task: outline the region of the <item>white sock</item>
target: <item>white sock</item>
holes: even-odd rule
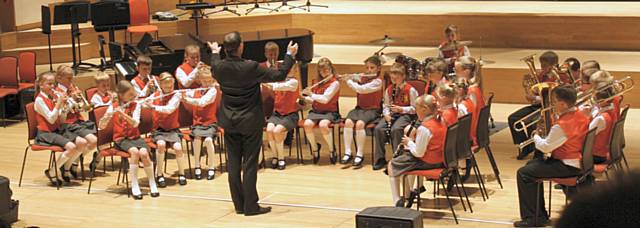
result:
[[[161,152],[157,151],[156,162],[156,170],[157,176],[163,176],[163,171],[165,160],[166,151],[163,153],[159,153]]]
[[[70,170],[71,165],[76,162],[79,158],[84,152],[84,150],[78,150],[76,154],[74,156],[70,157],[70,159],[64,163],[64,169],[66,170]]]
[[[400,189],[401,177],[389,177],[393,202],[393,206],[399,199],[400,201]]]
[[[131,185],[131,190],[133,195],[141,195],[140,187],[139,186],[137,174],[138,174],[138,168],[137,164],[131,164],[129,168],[131,170],[129,170]]]
[[[332,134],[333,133],[331,129],[330,132],[327,134],[322,134],[323,137],[329,148],[329,151],[332,152],[334,151],[333,139]]]
[[[284,142],[278,142],[280,143],[276,143],[276,153],[278,160],[284,160]]]
[[[410,192],[413,188],[414,185],[412,184],[415,182],[416,176],[414,175],[408,175],[404,178],[407,178],[407,181],[405,182],[404,191],[405,195],[408,196],[409,196]]]
[[[207,147],[208,161],[208,168],[210,169],[214,169],[215,165],[214,161],[215,157],[215,148],[213,144],[213,139],[209,138],[207,138],[204,142],[206,149]]]
[[[144,167],[145,172],[148,178],[149,184],[150,189],[151,193],[157,193],[158,191],[157,186],[155,180],[155,176],[154,178],[152,167]]]
[[[193,143],[194,157],[195,168],[200,168],[200,159],[201,151],[202,141],[199,137],[195,139]]]
[[[355,139],[356,137],[357,151],[357,156],[363,156],[363,153],[365,145],[366,136],[366,132],[363,128],[362,130],[356,130],[356,134]]]
[[[180,175],[184,176],[184,153],[183,155],[178,157],[176,154],[176,158],[178,169],[179,176]]]
[[[56,162],[57,167],[55,168],[59,169],[67,164],[65,163],[70,160],[70,159],[71,158],[66,155],[70,152],[66,152],[61,154]]]
[[[316,152],[318,148],[317,147],[317,143],[315,139],[315,136],[313,130],[309,130],[311,131],[305,131],[305,134],[313,152]]]
[[[271,153],[273,157],[278,157],[278,153],[279,153],[278,149],[276,145],[276,142],[273,140],[269,139],[268,142],[269,148]]]
[[[351,146],[353,139],[353,128],[345,128],[343,129],[345,148],[345,155],[351,155],[352,151],[351,150]],[[359,142],[358,145],[359,146],[360,146]]]

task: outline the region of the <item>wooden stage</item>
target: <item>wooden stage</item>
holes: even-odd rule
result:
[[[0,154],[0,174],[10,178],[15,200],[20,200],[20,221],[14,226],[65,227],[127,227],[145,225],[159,226],[226,227],[230,226],[249,227],[271,227],[275,225],[286,227],[355,227],[355,213],[367,207],[392,205],[388,178],[381,171],[372,171],[370,163],[371,150],[368,136],[365,151],[365,166],[357,170],[347,166],[329,164],[327,152],[323,151],[320,165],[311,165],[309,150],[305,149],[306,165],[295,164],[295,154],[284,171],[265,169],[259,171],[258,187],[262,205],[273,206],[273,212],[264,216],[248,217],[235,215],[230,199],[226,173],[219,175],[213,181],[189,179],[187,186],[178,186],[174,179],[168,180],[169,187],[160,190],[160,198],[152,198],[147,195],[141,202],[128,198],[124,192],[124,185],[115,185],[117,173],[109,170],[106,175],[99,174],[93,184],[91,196],[86,193],[88,182],[75,181],[73,185],[59,190],[50,185],[43,172],[47,164],[48,152],[29,152],[22,188],[17,186],[23,152],[26,142],[26,123],[22,122],[1,129],[3,150]],[[509,227],[519,216],[518,210],[515,171],[526,162],[515,160],[516,150],[511,142],[510,133],[505,129],[491,135],[491,146],[501,172],[504,189],[499,188],[484,152],[479,153],[478,160],[490,197],[486,202],[482,200],[477,185],[471,178],[465,185],[471,196],[474,213],[464,212],[459,201],[454,198],[454,206],[460,219],[460,227]],[[442,227],[455,225],[443,195],[439,196],[440,200],[434,202],[432,187],[430,182],[423,196],[424,224],[430,227]],[[640,144],[631,139],[640,132],[640,110],[632,109],[629,114],[626,128],[627,142],[626,154],[632,168],[640,168]],[[494,104],[492,111],[498,127],[503,126],[508,114],[520,105]],[[564,196],[560,190],[554,190],[552,205],[552,218],[557,219],[564,204]],[[342,98],[340,110],[349,110],[354,104],[354,98]],[[169,159],[167,176],[173,174],[176,167],[175,160]],[[141,184],[146,187],[146,177],[140,169]],[[143,187],[143,192],[148,192],[148,188]]]

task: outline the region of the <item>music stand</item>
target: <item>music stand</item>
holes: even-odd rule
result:
[[[275,12],[279,12],[280,9],[285,7],[289,7],[289,9],[293,9],[295,7],[293,6],[288,5],[287,0],[283,0],[281,5],[271,10],[269,13],[271,13],[275,11]]]
[[[224,5],[223,9],[217,11],[209,12],[211,13],[207,13],[203,16],[207,16],[209,15],[218,13],[227,12],[234,14],[238,16],[242,16],[235,10],[232,10],[228,8],[227,0],[224,0]]]
[[[73,63],[72,67],[76,72],[82,65],[95,68],[99,67],[97,65],[88,63],[83,63],[81,56],[81,48],[79,23],[84,23],[88,22],[89,18],[89,1],[74,1],[72,2],[65,2],[54,6],[54,25],[70,24],[71,28],[72,48],[72,53]],[[76,41],[77,43],[77,56],[76,53]]]
[[[263,7],[262,8],[259,4],[259,1],[257,0],[255,0],[254,6],[248,9],[247,10],[245,14],[246,15],[247,15],[253,11],[259,9],[268,10],[270,12],[274,9]]]
[[[310,0],[307,0],[305,4],[303,5],[291,7],[291,9],[299,9],[306,10],[304,9],[305,7],[307,8],[306,11],[310,12],[310,8],[313,7],[328,8],[328,6],[326,5],[320,5],[312,4]]]
[[[122,0],[103,0],[98,2],[91,4],[91,12],[101,12],[91,14],[91,20],[93,25],[96,32],[100,32],[109,31],[109,42],[115,42],[115,34],[114,34],[116,30],[125,30],[130,24],[130,12],[129,3]]]

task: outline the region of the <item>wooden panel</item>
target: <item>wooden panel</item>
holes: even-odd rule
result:
[[[5,0],[0,2],[0,33],[7,32],[15,31],[16,27],[15,13],[14,11],[15,7],[14,0]]]

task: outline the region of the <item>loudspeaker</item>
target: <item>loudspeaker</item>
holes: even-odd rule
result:
[[[18,210],[19,202],[17,201],[11,200],[12,192],[9,186],[9,179],[3,176],[0,176],[0,227],[4,223],[10,224],[16,222],[18,217]]]
[[[42,33],[45,34],[51,34],[51,21],[50,10],[48,6],[43,6],[45,5],[41,6],[41,21]]]
[[[422,214],[418,211],[407,208],[389,207],[371,207],[363,210],[356,215],[356,227],[359,228],[423,228],[423,221]]]

